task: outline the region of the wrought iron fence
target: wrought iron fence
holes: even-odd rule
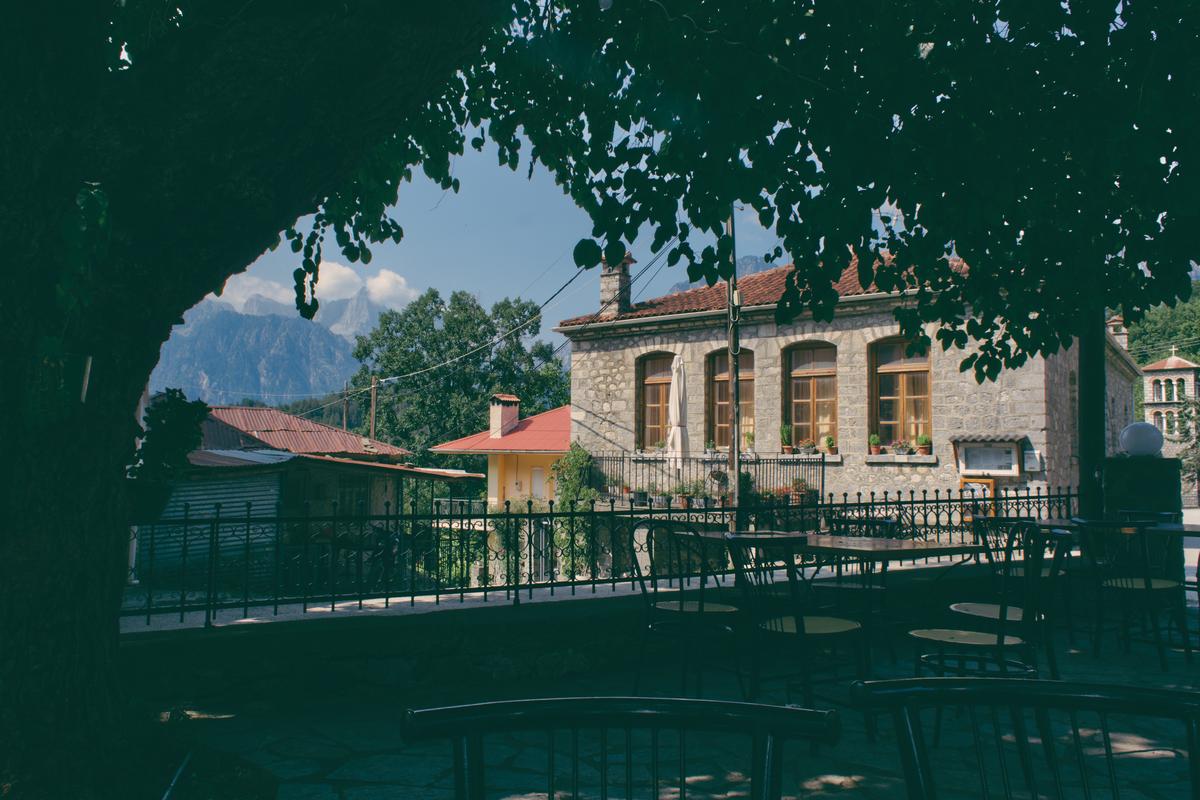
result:
[[[279,615],[281,608],[313,609],[417,602],[420,597],[436,603],[474,599],[518,603],[538,592],[592,592],[632,585],[631,554],[619,533],[630,525],[668,519],[716,530],[817,530],[829,515],[898,517],[907,536],[944,541],[970,540],[969,517],[980,513],[1043,518],[1070,517],[1076,509],[1076,496],[1068,490],[1007,492],[990,499],[963,492],[891,494],[864,497],[797,495],[754,500],[739,508],[708,507],[686,497],[682,508],[670,500],[659,506],[651,496],[645,506],[593,502],[566,508],[505,505],[504,510],[475,512],[469,505],[435,502],[431,512],[419,512],[416,505],[378,515],[263,515],[248,504],[236,510],[218,507],[212,515],[148,521],[133,526],[131,577],[124,598],[123,615],[144,616],[148,626],[156,615],[204,613],[206,623],[224,618]]]

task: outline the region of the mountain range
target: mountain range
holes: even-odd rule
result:
[[[182,388],[189,397],[213,404],[232,404],[251,397],[273,404],[338,390],[360,366],[352,354],[355,337],[373,330],[384,308],[371,300],[365,288],[350,298],[322,302],[313,321],[302,319],[294,307],[262,295],[253,295],[246,299],[240,311],[228,303],[215,298],[206,299],[185,314],[183,324],[176,327],[162,349],[150,382],[151,392],[170,387]]]

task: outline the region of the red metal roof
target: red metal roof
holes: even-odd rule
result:
[[[289,462],[297,464],[301,460],[396,472],[415,477],[450,481],[487,478],[485,474],[465,472],[461,470],[426,467],[419,467],[409,464],[386,463],[316,454],[300,454],[276,450],[262,451],[218,450],[196,450],[187,455],[191,467],[246,470],[283,469]]]
[[[1141,368],[1144,371],[1176,370],[1189,369],[1200,369],[1199,365],[1187,359],[1173,355]]]
[[[411,455],[406,449],[266,407],[213,406],[203,428],[203,449],[242,449],[250,447],[263,447],[305,454],[333,454],[387,457],[391,460],[399,456]]]
[[[502,436],[493,438],[488,430],[432,447],[431,452],[454,454],[523,453],[565,453],[570,447],[570,405],[565,405],[558,408],[519,420],[512,430]]]

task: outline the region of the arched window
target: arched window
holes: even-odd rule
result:
[[[718,448],[730,447],[731,405],[731,386],[729,378],[729,364],[728,351],[723,349],[708,355],[706,371],[706,440],[714,442]],[[744,347],[738,355],[740,424],[743,442],[747,444],[752,441],[755,429],[754,422],[754,353]]]
[[[804,343],[784,350],[783,420],[792,426],[792,441],[781,443],[790,446],[807,440],[819,445],[826,436],[837,438],[837,407],[836,346],[824,343]]]
[[[1153,415],[1153,423],[1157,429],[1161,432],[1165,431],[1164,418],[1162,412],[1155,411]]]
[[[1185,379],[1181,378],[1176,381],[1177,390],[1176,395],[1179,401],[1185,400],[1187,396]]]
[[[895,441],[915,442],[918,436],[932,436],[931,411],[931,385],[928,355],[906,356],[907,342],[901,339],[890,339],[874,343],[871,348],[871,428],[885,444]]]
[[[668,409],[671,379],[671,369],[674,355],[670,353],[653,353],[639,359],[637,366],[637,447],[644,449],[653,448],[666,441],[668,433]]]
[[[1176,413],[1169,411],[1166,414],[1166,431],[1168,434],[1172,434],[1176,433]]]
[[[1153,386],[1152,395],[1153,400],[1161,402],[1163,399],[1163,390],[1162,381],[1158,379],[1154,379],[1152,386]]]
[[[1169,379],[1167,379],[1164,386],[1165,392],[1165,400],[1172,403],[1175,399],[1175,385],[1173,381]]]

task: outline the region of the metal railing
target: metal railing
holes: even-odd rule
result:
[[[727,454],[718,452],[704,455],[676,456],[658,450],[644,453],[613,452],[592,453],[589,482],[607,497],[623,502],[645,503],[655,497],[658,505],[664,505],[669,497],[675,505],[683,505],[689,497],[693,504],[720,505],[723,497],[730,495],[732,482],[729,471]],[[781,498],[794,494],[824,494],[825,454],[797,455],[761,455],[743,452],[741,464],[741,491]]]
[[[688,498],[682,508],[674,503],[622,506],[615,501],[536,509],[531,502],[492,513],[462,504],[435,502],[431,511],[387,508],[385,514],[263,515],[248,503],[237,509],[215,508],[212,514],[147,521],[133,526],[133,562],[121,612],[127,616],[144,616],[148,626],[156,616],[203,613],[206,625],[223,618],[277,616],[282,609],[306,613],[313,608],[388,607],[396,603],[494,601],[518,604],[538,592],[572,594],[633,587],[630,554],[620,533],[633,521],[680,520],[715,530],[816,530],[827,515],[891,516],[899,518],[907,535],[942,541],[970,541],[970,515],[981,513],[1047,518],[1071,516],[1076,506],[1076,495],[1069,490],[1054,492],[1013,492],[986,499],[960,492],[845,497],[798,495],[748,503],[739,508],[701,507]]]

